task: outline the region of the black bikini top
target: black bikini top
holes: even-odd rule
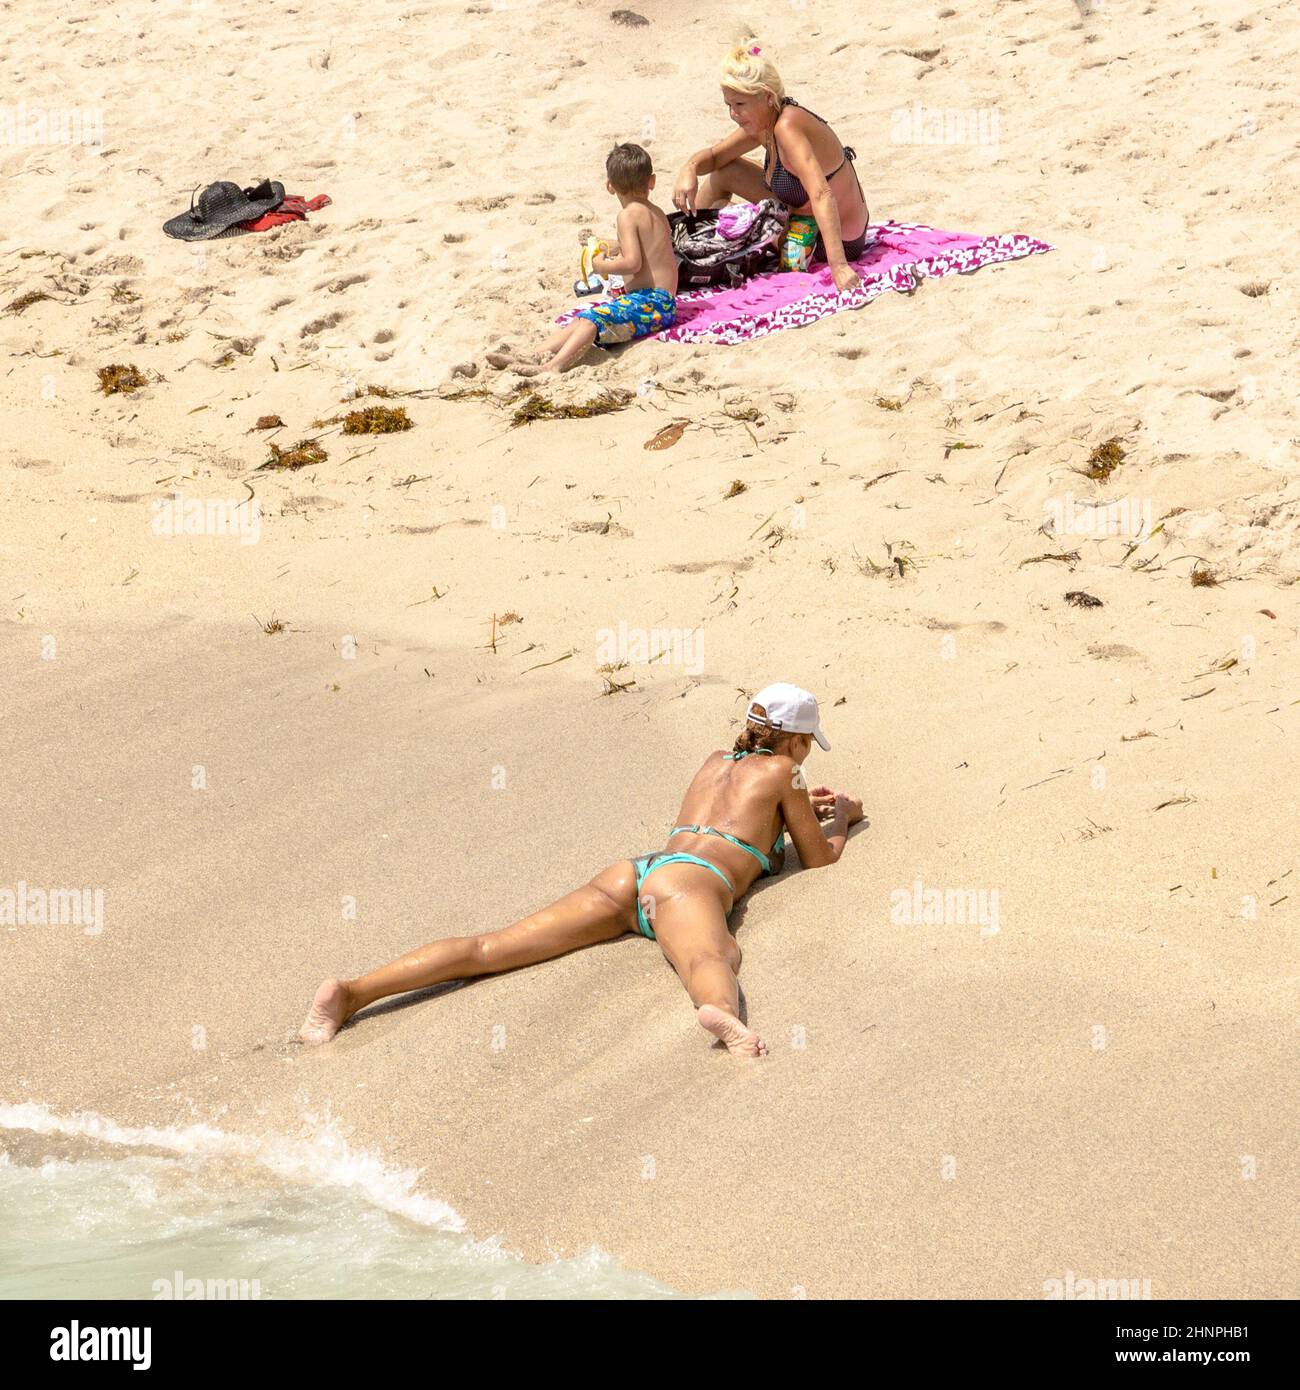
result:
[[[772,147],[765,160],[764,179],[773,195],[788,207],[800,207],[808,203],[809,196],[799,178],[784,168],[781,163],[776,141],[773,134]],[[826,177],[828,182],[844,167],[844,163],[857,157],[852,147],[842,146],[843,157],[839,166]],[[822,118],[790,97],[782,97],[781,109],[790,106],[800,107],[823,124],[829,124]]]

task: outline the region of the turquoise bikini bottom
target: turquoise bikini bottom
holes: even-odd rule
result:
[[[636,874],[637,920],[638,932],[651,939],[655,939],[655,934],[645,914],[642,903],[642,887],[647,876],[659,868],[672,863],[690,863],[711,870],[726,884],[734,902],[735,887],[720,868],[708,861],[688,853],[663,851],[646,854],[632,860]],[[694,824],[676,826],[668,838],[684,833],[690,833],[715,836],[726,840],[754,857],[760,865],[760,876],[768,876],[773,872],[769,856],[743,840],[710,826]],[[771,755],[771,749],[759,749],[722,755],[724,760],[737,761],[754,753]],[[769,854],[783,853],[785,848],[785,836],[782,828]]]
[[[643,855],[633,860],[636,877],[636,906],[638,931],[647,938],[655,939],[655,934],[645,913],[642,898],[643,885],[648,875],[658,869],[672,863],[689,863],[709,869],[723,881],[734,898],[734,886],[720,868],[704,859],[687,853],[662,851]]]
[[[734,900],[735,892],[734,885],[718,866],[697,856],[682,852],[661,851],[642,855],[632,861],[636,872],[637,914],[637,929],[648,938],[654,939],[654,933],[642,906],[642,888],[647,875],[670,863],[690,863],[712,870],[726,885]],[[683,825],[675,828],[669,838],[683,832],[718,836],[745,850],[759,862],[762,876],[769,876],[773,872],[769,857],[746,842],[713,827],[697,825]],[[783,852],[785,847],[784,830],[779,835],[771,853]]]

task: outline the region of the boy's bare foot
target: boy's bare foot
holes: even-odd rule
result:
[[[493,366],[500,367],[511,365],[517,362],[537,363],[543,360],[540,352],[519,347],[505,340],[500,340],[486,356],[486,360]]]
[[[697,1012],[697,1020],[703,1028],[723,1042],[732,1055],[754,1058],[768,1056],[767,1046],[758,1034],[744,1026],[737,1018],[714,1005],[705,1005]]]
[[[330,979],[323,982],[317,991],[298,1037],[303,1043],[316,1044],[327,1042],[336,1034],[354,1011],[349,1005],[347,988],[339,979]]]

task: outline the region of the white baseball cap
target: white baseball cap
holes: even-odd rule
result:
[[[829,751],[830,745],[821,729],[818,702],[810,692],[789,683],[775,683],[763,688],[750,701],[747,717],[750,721],[784,733],[799,733],[812,734],[820,747]]]

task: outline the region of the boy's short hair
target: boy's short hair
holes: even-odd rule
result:
[[[607,179],[616,191],[623,194],[630,194],[647,190],[653,173],[653,164],[649,155],[641,146],[630,143],[622,143],[614,147],[607,156],[606,165]]]

